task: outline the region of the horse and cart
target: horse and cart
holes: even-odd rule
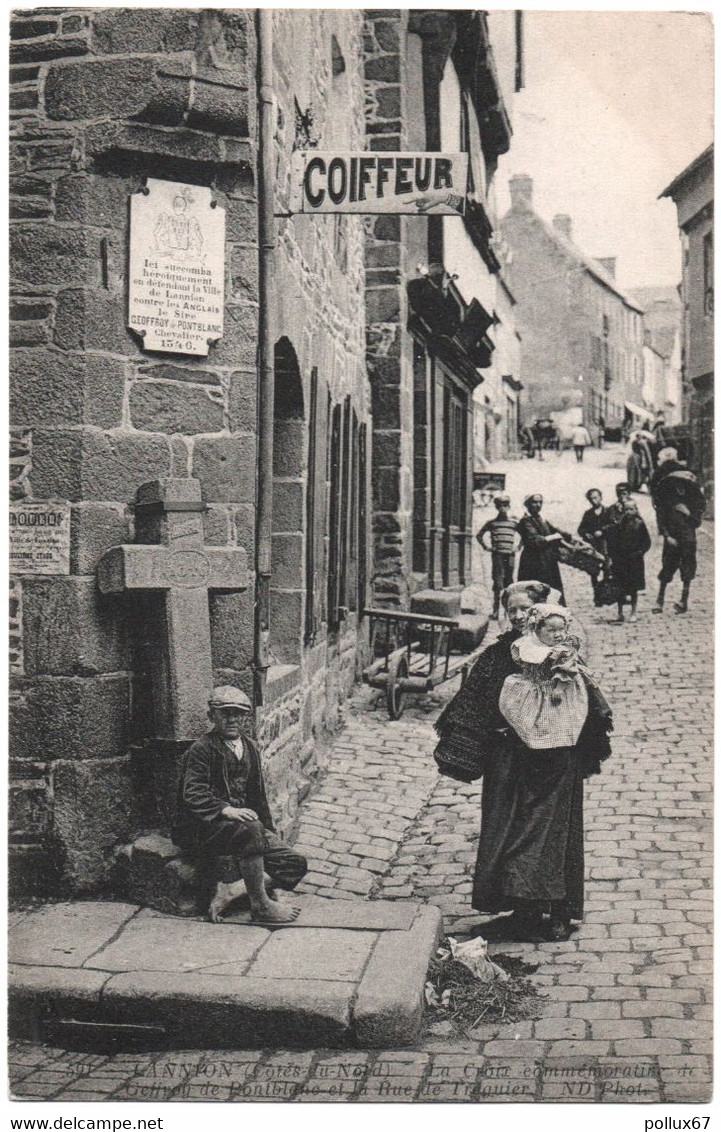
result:
[[[560,451],[561,438],[559,429],[550,418],[536,419],[533,424],[524,426],[520,431],[520,438],[524,454],[532,460],[537,450],[540,454],[547,450]]]

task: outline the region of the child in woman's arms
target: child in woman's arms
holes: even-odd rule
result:
[[[524,635],[510,647],[512,656],[521,671],[508,676],[504,682],[499,703],[500,711],[525,745],[533,749],[551,749],[575,746],[587,717],[589,708],[587,683],[593,679],[579,655],[580,640],[569,633],[571,616],[565,607],[549,604],[538,604],[529,611]]]

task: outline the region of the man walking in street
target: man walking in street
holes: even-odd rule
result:
[[[651,612],[658,614],[663,613],[666,589],[678,570],[682,584],[681,600],[673,604],[676,614],[685,614],[688,610],[688,602],[691,582],[696,575],[697,563],[697,543],[696,532],[688,507],[680,502],[666,518],[666,527],[663,539],[662,566],[659,575],[659,589],[657,599]]]
[[[572,436],[572,440],[577,462],[583,462],[585,448],[592,445],[592,441],[588,429],[582,424],[578,424],[573,429]]]
[[[659,533],[663,533],[659,512],[663,481],[669,476],[676,472],[688,470],[687,464],[679,460],[676,448],[669,446],[659,450],[656,460],[656,469],[651,477],[649,484],[649,489],[653,506],[657,513],[657,522]]]
[[[682,584],[681,600],[673,605],[676,614],[686,614],[691,582],[696,575],[697,561],[697,540],[696,531],[702,520],[705,507],[705,498],[695,475],[677,461],[675,449],[666,449],[659,455],[659,465],[653,484],[653,498],[659,531],[663,538],[662,568],[658,576],[660,585],[654,613],[663,613],[666,588],[678,571]],[[660,458],[664,452],[670,453],[662,462]]]
[[[519,541],[517,534],[518,522],[509,515],[511,500],[507,494],[499,494],[493,500],[498,514],[486,522],[475,536],[483,549],[491,553],[492,559],[493,608],[490,619],[498,619],[501,592],[513,582],[516,549]],[[490,547],[483,539],[487,534],[490,538]]]
[[[214,923],[233,901],[247,894],[253,922],[261,924],[287,923],[297,918],[299,907],[280,904],[265,889],[272,884],[292,891],[308,871],[305,858],[288,848],[275,833],[267,800],[258,748],[249,735],[252,724],[252,706],[247,694],[232,686],[219,686],[214,689],[209,701],[209,717],[213,730],[189,748],[181,778],[178,805],[178,817],[173,830],[173,840],[196,856],[212,871],[220,875],[209,908],[209,917]]]

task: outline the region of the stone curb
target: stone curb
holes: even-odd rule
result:
[[[318,980],[266,979],[219,975],[210,976],[137,971],[112,974],[79,968],[48,968],[16,965],[9,971],[9,1025],[12,1036],[41,1041],[43,1021],[62,1017],[95,1022],[142,1023],[164,1026],[170,1048],[202,1046],[209,1048],[259,1048],[267,1044],[295,1047],[326,1045],[333,1047],[347,1046],[351,1040],[350,1005],[354,987],[353,983]]]
[[[260,977],[233,972],[140,970],[116,972],[94,968],[13,964],[9,971],[9,1025],[12,1036],[41,1041],[45,1021],[63,1018],[93,1022],[150,1024],[164,1027],[169,1048],[195,1047],[249,1049],[272,1045],[288,1048],[348,1047],[385,1048],[408,1045],[419,1037],[423,1013],[423,991],[428,964],[435,951],[443,927],[439,908],[419,907],[410,929],[379,931],[361,979],[331,979],[280,977]],[[94,961],[102,964],[101,954]]]
[[[442,918],[440,910],[434,906],[428,906],[419,912],[410,932],[386,932],[380,936],[361,980],[353,1010],[353,1033],[356,1044],[362,1048],[379,1048],[409,1045],[419,1039],[424,1007],[424,989],[427,970],[442,934]]]
[[[353,983],[319,980],[164,974],[137,971],[116,974],[106,985],[100,998],[104,1019],[121,1022],[150,1022],[163,1025],[172,1048],[201,1046],[211,1048],[261,1048],[267,1044],[286,1047],[346,1046],[350,1036],[350,1002],[353,990]]]

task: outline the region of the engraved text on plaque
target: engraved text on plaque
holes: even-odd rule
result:
[[[143,337],[144,348],[149,350],[207,356],[209,344],[221,337],[223,332],[225,211],[214,203],[210,188],[148,178],[146,192],[131,196],[129,283],[129,327]]]

